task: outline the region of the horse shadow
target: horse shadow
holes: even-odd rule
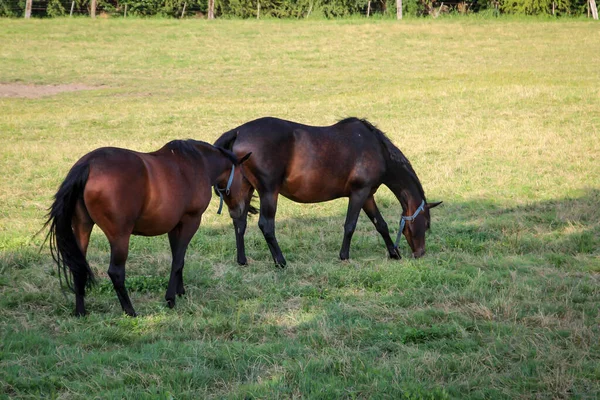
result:
[[[432,214],[432,228],[427,237],[427,256],[417,261],[411,260],[406,242],[401,243],[403,258],[400,263],[442,264],[458,258],[467,259],[471,265],[483,264],[479,261],[489,257],[526,259],[532,257],[544,260],[548,267],[569,270],[580,268],[580,257],[586,257],[592,260],[585,269],[597,271],[600,251],[600,190],[591,188],[583,190],[582,195],[528,202],[513,206],[504,206],[489,200],[447,201]],[[202,226],[190,244],[186,262],[186,282],[201,290],[204,286],[216,285],[230,273],[239,277],[245,274],[285,275],[287,270],[276,270],[262,234],[256,225],[258,218],[255,216],[249,219],[246,240],[249,267],[238,267],[235,261],[235,239],[231,221],[225,214],[221,222]],[[276,222],[278,238],[294,272],[339,262],[338,253],[341,246],[345,213],[345,202],[331,206],[295,204],[284,200]],[[167,239],[135,237],[132,241],[128,285],[132,292],[147,292],[160,299],[167,282],[170,260]],[[5,251],[0,259],[0,284],[5,286],[30,277],[33,283],[38,272],[45,276],[39,280],[56,278],[51,258],[46,252],[39,252],[39,244],[25,246],[21,249]],[[356,270],[374,268],[381,264],[399,262],[388,259],[383,241],[367,217],[361,214],[351,245],[351,261],[347,264]],[[102,277],[109,244],[98,240],[102,235],[97,233],[92,241],[95,247],[90,253],[90,264],[97,266]],[[391,235],[395,235],[400,214],[399,206],[392,201],[380,201],[381,214],[387,219]],[[18,301],[42,302],[44,307],[48,305],[48,297],[41,290],[39,295],[31,294]],[[98,291],[103,292],[112,299],[112,285],[108,279],[101,279]],[[235,294],[226,295],[229,301],[235,301]],[[159,258],[151,255],[156,251],[162,254]],[[11,300],[2,306],[11,307]]]

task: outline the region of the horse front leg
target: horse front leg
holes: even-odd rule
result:
[[[397,248],[390,237],[388,226],[381,214],[375,202],[373,195],[368,197],[363,206],[364,211],[374,225],[378,233],[380,234],[384,241],[389,254],[390,258],[395,259],[401,259],[401,256]]]
[[[172,253],[172,265],[170,277],[165,298],[170,309],[175,306],[175,295],[183,295],[185,291],[183,283],[183,272],[185,256],[188,246],[193,236],[198,229],[201,220],[200,216],[184,216],[177,226],[168,233],[169,241]]]
[[[232,218],[235,231],[236,242],[237,262],[239,265],[243,266],[247,265],[247,258],[245,252],[245,242],[244,238],[247,225],[247,210],[243,215],[237,218]]]
[[[365,188],[358,191],[351,193],[348,206],[347,214],[344,226],[344,235],[341,249],[339,255],[341,260],[347,260],[349,256],[350,243],[356,227],[357,221],[360,211],[369,195],[371,188]]]
[[[244,196],[242,201],[235,207],[229,207],[229,212],[232,219],[235,231],[237,259],[237,263],[242,266],[247,265],[247,260],[245,252],[245,240],[244,240],[247,224],[247,220],[248,214],[251,208],[254,209],[251,205],[252,196],[254,191],[253,187],[249,184],[247,184],[247,192]]]
[[[276,214],[278,193],[274,192],[266,193],[260,193],[260,215],[258,224],[263,234],[272,255],[274,261],[277,267],[284,268],[286,265],[286,261],[278,244],[275,234],[275,221],[274,219]]]

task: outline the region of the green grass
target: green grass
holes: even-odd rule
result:
[[[0,81],[46,84],[85,83],[99,88],[35,99],[0,98],[0,397],[19,398],[391,398],[597,398],[600,394],[600,163],[600,93],[598,24],[587,21],[484,21],[463,18],[432,21],[318,21],[90,20],[86,19],[4,20],[0,22]],[[444,205],[434,210],[424,259],[387,260],[384,244],[366,217],[361,215],[348,262],[338,261],[346,200],[305,206],[280,200],[276,233],[289,265],[284,271],[275,268],[254,216],[247,232],[248,267],[238,267],[230,218],[217,215],[215,198],[189,248],[184,275],[187,293],[171,311],[163,303],[171,255],[166,237],[132,239],[126,279],[139,318],[125,318],[107,277],[108,243],[99,230],[94,232],[88,257],[101,282],[88,296],[88,318],[72,318],[74,298],[63,297],[48,249],[38,252],[43,236],[32,237],[40,229],[52,197],[71,165],[88,150],[107,145],[150,151],[177,137],[210,141],[244,121],[270,115],[323,126],[347,116],[367,117],[385,131],[411,160],[431,201],[444,200]],[[384,187],[375,196],[394,234],[401,208]]]

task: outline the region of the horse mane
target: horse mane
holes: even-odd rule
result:
[[[425,200],[425,194],[421,183],[416,174],[410,162],[400,150],[391,141],[387,136],[387,135],[366,119],[362,119],[354,117],[349,117],[338,122],[339,124],[348,123],[354,123],[358,122],[362,124],[373,133],[389,156],[390,160],[394,166],[398,167],[405,172],[408,177],[413,181],[423,199]]]
[[[177,151],[189,157],[194,158],[202,157],[202,152],[198,148],[198,146],[202,146],[212,150],[218,150],[235,165],[239,164],[236,156],[230,151],[226,149],[214,146],[206,142],[192,139],[188,139],[186,140],[174,140],[170,142],[166,145],[168,149],[173,151]]]

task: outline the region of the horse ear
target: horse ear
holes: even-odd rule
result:
[[[241,165],[243,163],[251,156],[252,152],[250,152],[248,153],[239,160],[238,165]]]
[[[426,207],[429,209],[436,207],[444,202],[442,201],[439,202],[429,203],[426,204]]]

